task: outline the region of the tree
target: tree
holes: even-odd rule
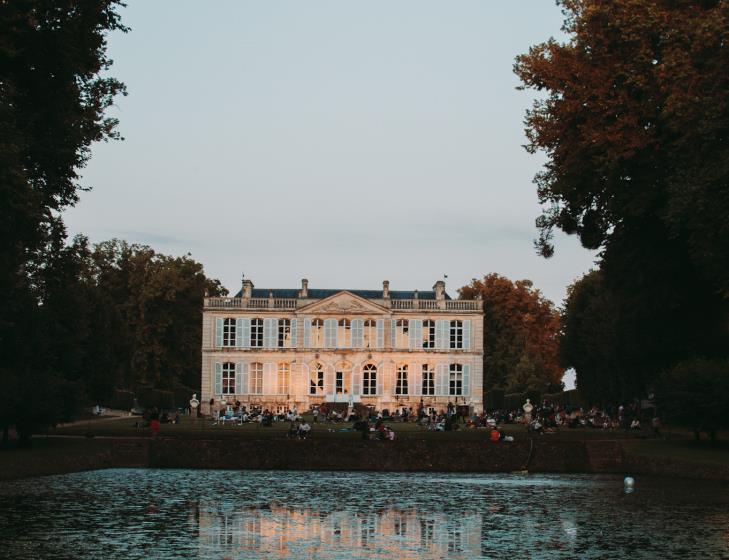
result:
[[[568,42],[547,41],[517,58],[515,69],[524,86],[546,93],[526,115],[529,152],[544,151],[549,160],[535,179],[539,200],[545,208],[537,223],[541,234],[537,245],[544,257],[553,254],[552,235],[555,228],[578,235],[584,247],[601,250],[599,277],[590,277],[575,287],[566,304],[563,364],[575,365],[580,389],[600,400],[643,396],[666,368],[695,356],[720,357],[729,353],[729,226],[725,217],[729,212],[729,48],[729,2],[722,0],[562,0]]]
[[[512,281],[493,272],[480,280],[474,279],[470,284],[459,289],[459,296],[464,299],[473,299],[479,295],[484,301],[484,387],[486,391],[493,389],[522,390],[526,388],[543,391],[560,388],[563,371],[558,362],[558,344],[559,314],[552,303],[541,295],[529,280]]]
[[[718,429],[729,427],[729,420],[726,413],[726,408],[729,401],[729,360],[696,359],[679,363],[664,373],[656,393],[657,403],[669,421],[693,428],[697,439],[701,431],[709,432],[712,443],[716,440]]]
[[[541,254],[551,255],[553,228],[578,234],[584,246],[595,249],[608,247],[613,238],[633,239],[648,227],[659,232],[662,244],[678,243],[698,275],[707,279],[713,289],[729,297],[729,205],[729,63],[729,2],[718,0],[686,0],[678,2],[655,0],[561,0],[569,41],[561,45],[552,39],[516,59],[515,71],[525,86],[546,92],[546,98],[536,102],[526,119],[529,152],[545,151],[549,160],[537,178],[539,201],[547,207],[539,220]]]
[[[116,138],[116,120],[104,115],[115,96],[125,93],[123,84],[111,77],[100,77],[112,64],[106,53],[106,34],[115,30],[126,31],[116,11],[120,0],[17,0],[0,2],[0,188],[0,237],[0,292],[4,297],[4,305],[0,306],[0,382],[5,398],[0,418],[4,431],[13,421],[26,439],[38,425],[54,422],[74,405],[68,400],[78,393],[69,389],[71,383],[59,368],[59,360],[75,362],[79,356],[66,354],[63,360],[45,351],[54,347],[41,327],[50,316],[44,310],[44,271],[49,270],[49,250],[65,235],[59,212],[76,202],[80,186],[78,173],[88,160],[92,142]]]

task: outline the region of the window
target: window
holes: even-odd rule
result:
[[[288,347],[292,347],[291,340],[291,323],[289,319],[279,319],[278,324],[278,338],[277,345],[279,348]]]
[[[422,345],[424,349],[434,349],[436,346],[436,330],[435,321],[429,320],[425,320],[423,323],[423,338]]]
[[[223,324],[223,347],[232,347],[236,345],[236,320],[233,318],[225,318]]]
[[[376,335],[376,322],[373,320],[365,320],[364,325],[364,348],[375,348],[377,340]]]
[[[422,395],[426,396],[427,395],[431,396],[435,395],[435,372],[432,366],[423,363],[422,368]]]
[[[312,370],[310,376],[310,380],[309,395],[323,395],[324,391],[324,370],[322,364],[316,364],[316,365],[313,371]]]
[[[376,395],[377,391],[377,367],[371,364],[366,364],[363,369],[363,395]]]
[[[449,374],[449,395],[456,395],[454,396],[462,395],[463,381],[463,366],[460,364],[451,364]]]
[[[289,391],[289,381],[290,367],[288,363],[279,363],[277,372],[278,384],[278,394],[284,394],[288,395]]]
[[[403,365],[398,366],[397,373],[395,392],[396,395],[408,395],[408,366],[403,364]]]
[[[450,349],[463,349],[463,321],[450,321]]]
[[[250,394],[262,394],[263,390],[263,364],[255,362],[251,364],[250,369]]]
[[[396,324],[394,347],[397,348],[408,348],[409,344],[409,325],[407,320],[398,320]]]
[[[341,319],[338,324],[338,347],[348,348],[352,346],[351,333],[351,326],[350,321],[346,319]]]
[[[263,347],[263,320],[259,318],[257,319],[251,319],[251,330],[250,347]]]
[[[222,395],[231,395],[235,394],[235,364],[228,362],[223,364],[222,369]]]
[[[344,394],[344,373],[340,371],[335,371],[335,394]]]
[[[313,319],[311,326],[311,335],[310,339],[312,348],[322,348],[324,341],[324,321],[321,319]]]

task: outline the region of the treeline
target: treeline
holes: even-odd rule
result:
[[[484,333],[483,337],[484,353],[484,389],[487,395],[492,391],[510,393],[521,393],[534,390],[539,393],[550,393],[563,389],[562,376],[564,371],[559,362],[559,344],[560,314],[552,302],[544,297],[529,280],[514,281],[493,272],[459,289],[459,297],[470,300],[479,297],[483,300],[484,316]]]
[[[561,365],[576,368],[578,389],[587,401],[609,404],[653,394],[676,419],[682,403],[692,403],[688,414],[698,426],[727,422],[720,410],[729,406],[729,146],[729,81],[726,76],[729,11],[725,1],[647,2],[588,0],[562,3],[568,40],[561,44],[551,39],[517,58],[515,69],[524,86],[544,92],[526,116],[529,152],[544,151],[548,162],[535,179],[544,211],[537,221],[540,232],[538,247],[546,258],[553,253],[552,235],[555,229],[578,236],[585,247],[599,251],[599,267],[571,286],[564,308],[560,349]]]

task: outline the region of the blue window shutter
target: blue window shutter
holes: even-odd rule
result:
[[[463,372],[462,395],[471,397],[470,376],[470,364],[463,364]]]
[[[236,363],[235,366],[235,391],[234,389],[235,394],[241,394],[243,385],[242,384],[242,363]]]
[[[436,320],[436,349],[442,350],[447,348],[446,335],[446,329],[447,321],[443,320]]]
[[[222,363],[215,363],[214,386],[214,395],[222,395]]]
[[[276,385],[276,368],[275,364],[271,363],[263,363],[263,387],[262,394],[266,395],[270,395],[275,393]]]
[[[449,383],[448,374],[449,376],[448,366],[445,364],[438,364],[436,367],[436,371],[435,390],[437,396],[447,396],[449,392]]]
[[[384,324],[384,319],[379,319],[376,321],[377,335],[377,349],[384,349],[384,333],[385,329]]]
[[[217,317],[219,318],[215,318],[215,347],[223,347],[223,318]]]
[[[307,318],[303,319],[304,325],[304,339],[303,343],[305,348],[307,349],[311,347],[311,319]]]
[[[235,342],[235,346],[239,348],[243,346],[243,319],[239,317],[236,321],[236,328],[235,335],[236,333]]]
[[[249,394],[249,372],[248,363],[243,362],[236,365],[240,367],[240,385],[237,385],[236,390],[238,394],[246,395]]]
[[[277,332],[278,320],[274,318],[264,318],[264,325],[263,348],[275,348],[277,345]]]
[[[251,332],[251,322],[250,318],[244,318],[240,320],[241,322],[241,328],[240,328],[242,340],[240,346],[244,348],[250,348]]]
[[[352,394],[356,396],[361,394],[362,378],[362,373],[361,369],[354,369],[352,372]]]
[[[464,320],[462,324],[463,326],[463,349],[470,350],[471,346],[471,320]]]
[[[422,378],[421,371],[421,365],[414,363],[409,363],[408,382],[408,391],[410,395],[415,396],[419,396],[421,393]]]
[[[325,327],[325,348],[337,348],[337,323],[336,319],[326,319],[324,323]]]
[[[422,349],[422,321],[417,319],[409,321],[409,346],[411,350],[415,350]]]
[[[396,330],[397,328],[395,319],[391,319],[390,322],[390,347],[392,348],[396,348],[397,346],[397,332]]]
[[[334,377],[334,366],[332,365],[325,366],[324,387],[324,391],[325,395],[335,394]]]
[[[296,348],[297,346],[298,324],[301,319],[295,318],[290,319],[291,330],[290,337],[291,339],[289,348]]]
[[[360,319],[353,319],[351,325],[352,347],[355,348],[362,348],[364,345],[364,320]]]

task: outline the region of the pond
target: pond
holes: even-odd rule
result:
[[[221,471],[113,469],[0,483],[0,558],[116,558],[315,559],[533,558],[729,558],[729,485],[637,477],[634,493],[625,493],[622,477],[586,475],[476,475],[419,473],[380,473]]]

